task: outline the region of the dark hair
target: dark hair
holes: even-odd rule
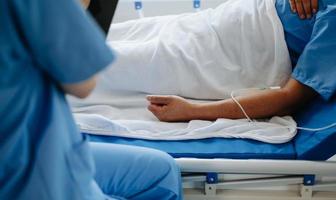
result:
[[[105,33],[107,33],[109,29],[111,22],[112,24],[112,19],[116,8],[118,3],[118,0],[91,0],[91,2],[88,9]]]

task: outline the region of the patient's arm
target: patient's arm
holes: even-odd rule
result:
[[[187,121],[196,119],[207,120],[215,120],[219,118],[228,118],[233,119],[246,118],[238,106],[232,99],[228,99],[216,102],[195,104],[191,103],[180,97],[172,96],[148,96],[148,100],[150,104],[148,108],[156,117],[162,121]],[[301,106],[315,96],[314,90],[309,87],[302,84],[294,79],[290,79],[286,86],[281,89],[273,90],[264,90],[247,96],[237,97],[238,100],[250,118],[262,118],[274,116],[276,115],[281,116],[290,114]]]

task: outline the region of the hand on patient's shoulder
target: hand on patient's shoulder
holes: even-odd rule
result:
[[[193,118],[192,113],[193,113],[195,109],[194,110],[195,105],[189,102],[185,99],[181,97],[175,96],[150,95],[146,97],[150,104],[147,108],[161,121],[172,122],[185,121],[189,121]]]
[[[293,12],[298,14],[298,16],[302,19],[310,19],[318,10],[318,0],[289,0],[291,8]]]

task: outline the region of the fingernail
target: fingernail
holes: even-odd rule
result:
[[[304,15],[300,15],[300,18],[303,19],[306,17]]]
[[[313,9],[313,13],[316,13],[318,11],[315,9]]]

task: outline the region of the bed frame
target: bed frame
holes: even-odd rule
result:
[[[336,161],[310,161],[288,160],[244,160],[222,159],[204,159],[180,158],[176,160],[182,171],[182,176],[184,192],[186,200],[332,200],[336,200]]]
[[[184,194],[186,200],[336,200],[336,161],[311,161],[289,160],[260,160],[214,159],[176,158],[176,160],[181,169],[183,182]],[[103,30],[107,32],[113,16],[118,0],[92,0],[89,10]],[[200,2],[195,0],[194,3]]]

